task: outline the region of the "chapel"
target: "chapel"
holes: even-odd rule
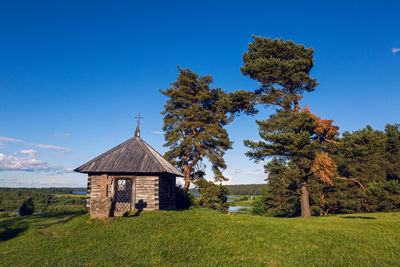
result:
[[[124,142],[75,169],[74,171],[88,174],[87,193],[86,207],[90,212],[91,218],[100,218],[116,216],[121,216],[128,212],[140,212],[144,210],[172,210],[176,209],[176,177],[183,177],[182,173],[164,158],[148,144],[140,138],[139,121],[134,137]]]

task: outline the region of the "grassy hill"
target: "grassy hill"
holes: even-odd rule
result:
[[[118,218],[111,218],[104,220],[90,220],[88,214],[67,213],[40,214],[24,217],[4,218],[0,219],[0,266],[85,265],[93,266],[130,265],[141,266],[158,265],[166,266],[177,265],[187,265],[210,266],[220,265],[275,266],[314,266],[318,265],[353,266],[400,266],[400,213],[352,214],[305,219],[297,218],[271,218],[239,214],[227,215],[203,209],[195,209],[181,212],[145,212],[136,217]]]

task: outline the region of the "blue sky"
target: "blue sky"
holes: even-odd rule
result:
[[[315,91],[304,96],[303,104],[309,104],[312,111],[323,118],[333,119],[342,131],[359,129],[369,124],[374,128],[383,129],[386,123],[400,123],[400,49],[400,21],[398,17],[400,6],[399,1],[368,1],[349,3],[351,1],[240,1],[73,1],[2,1],[0,7],[0,186],[27,187],[56,186],[86,186],[86,175],[70,172],[76,167],[131,137],[136,126],[135,117],[139,111],[145,117],[142,123],[142,138],[161,153],[166,151],[163,144],[161,111],[166,100],[159,92],[159,88],[166,88],[175,80],[178,73],[176,66],[187,67],[202,75],[211,74],[215,81],[214,86],[229,91],[241,89],[255,90],[258,84],[240,74],[241,57],[253,35],[288,39],[315,49],[315,64],[311,75],[321,83]],[[244,155],[243,139],[259,139],[255,119],[266,119],[273,110],[261,108],[258,116],[240,116],[227,127],[235,146],[226,155],[228,168],[225,172],[233,184],[248,183],[263,183],[266,176],[261,165],[251,162]]]

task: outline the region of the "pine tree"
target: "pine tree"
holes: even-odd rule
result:
[[[243,58],[244,64],[241,68],[242,73],[259,82],[261,86],[255,93],[253,104],[275,105],[279,108],[275,114],[271,115],[267,121],[258,121],[260,135],[265,141],[255,142],[245,139],[244,144],[251,149],[246,155],[257,161],[270,157],[276,157],[294,162],[299,169],[301,213],[302,217],[307,217],[311,216],[309,201],[309,193],[307,187],[307,181],[312,174],[311,167],[315,154],[321,148],[314,139],[316,135],[313,130],[317,127],[314,123],[316,119],[308,112],[302,112],[299,102],[303,96],[304,92],[313,92],[318,84],[316,80],[310,77],[309,73],[313,66],[313,49],[298,45],[291,41],[285,41],[281,39],[274,39],[253,36],[254,42],[249,44],[248,51],[244,53]]]
[[[295,163],[277,158],[273,158],[265,167],[265,169],[268,174],[268,183],[266,192],[264,196],[269,215],[278,216],[294,216],[298,215],[300,210],[299,199],[299,189],[300,187],[298,179],[299,171]]]
[[[224,128],[228,123],[232,121],[233,117],[228,116],[231,106],[227,94],[219,88],[209,88],[213,81],[212,76],[200,76],[189,69],[183,69],[179,68],[179,74],[176,81],[172,83],[172,87],[161,91],[168,99],[165,105],[162,113],[164,117],[165,146],[170,149],[164,156],[171,161],[185,173],[185,181],[184,190],[187,191],[191,183],[195,184],[197,179],[203,176],[204,172],[202,163],[205,158],[209,160],[216,181],[227,180],[222,174],[222,170],[227,168],[223,157],[226,150],[231,148],[232,143],[229,139],[228,133]]]

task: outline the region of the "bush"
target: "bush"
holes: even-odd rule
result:
[[[200,193],[200,197],[199,204],[204,207],[210,208],[222,212],[226,213],[229,207],[227,201],[227,197],[229,193],[228,187],[221,185],[214,184],[213,182],[205,180],[204,178],[199,178],[196,183],[199,188]]]
[[[27,198],[22,204],[19,210],[19,214],[22,216],[28,215],[32,215],[34,211],[34,206],[33,199],[31,198]]]
[[[261,215],[271,217],[289,217],[298,216],[300,212],[300,205],[299,200],[297,196],[289,196],[285,198],[282,198],[283,202],[277,202],[275,198],[277,194],[268,186],[267,187],[263,196],[255,199],[252,203],[251,213],[257,215]]]
[[[258,198],[252,202],[251,213],[257,215],[263,215],[267,214],[268,210],[268,208],[265,202],[265,197],[261,197],[259,198]]]
[[[190,206],[192,206],[194,202],[193,197],[190,193],[184,191],[182,187],[181,186],[177,186],[176,189],[176,209],[179,210],[185,210],[190,208]]]

